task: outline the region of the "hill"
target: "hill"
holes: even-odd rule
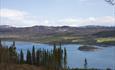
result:
[[[85,35],[94,34],[98,32],[104,31],[108,31],[115,30],[115,27],[106,27],[96,26],[92,26],[78,27],[63,26],[59,27],[47,26],[40,26],[26,27],[19,27],[19,28],[7,26],[3,25],[5,26],[0,26],[0,34],[13,34],[17,35],[15,34],[26,35],[60,35],[65,34],[80,35]]]
[[[115,37],[115,30],[111,30],[107,31],[104,31],[98,32],[92,35],[99,37]]]
[[[111,37],[115,36],[115,27],[111,27],[97,26],[90,26],[78,27],[62,26],[58,27],[60,26],[55,27],[53,26],[40,26],[24,27],[17,27],[19,28],[15,27],[8,26],[6,27],[0,26],[0,39],[9,39],[18,40],[22,40],[40,42],[58,41],[70,42],[74,40],[75,42],[75,40],[80,38],[81,39],[87,38],[90,37],[94,38],[97,37]]]

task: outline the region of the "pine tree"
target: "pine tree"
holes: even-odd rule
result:
[[[0,39],[0,47],[2,47],[2,44]]]
[[[40,52],[39,48],[36,52],[36,63],[39,67],[40,63]]]
[[[53,48],[53,52],[55,56],[56,48],[56,44],[54,42]]]
[[[88,65],[87,60],[87,59],[85,58],[84,68],[87,69],[87,63]]]
[[[67,68],[67,52],[65,47],[64,49],[64,69],[66,70]]]
[[[26,62],[28,64],[32,64],[32,61],[31,54],[30,50],[27,50]]]
[[[32,64],[35,64],[36,61],[35,56],[35,47],[33,45],[32,52]]]
[[[18,58],[15,45],[15,42],[13,42],[13,43],[9,48],[8,52],[11,64],[12,63],[17,63],[17,58]]]
[[[20,55],[20,64],[24,64],[24,55],[22,50],[21,48]]]
[[[62,63],[63,55],[63,51],[61,47],[61,42],[60,44],[60,48],[56,48],[56,44],[54,44],[53,55],[53,61],[54,59],[53,63],[54,61],[54,66],[55,70],[60,70],[62,67]]]

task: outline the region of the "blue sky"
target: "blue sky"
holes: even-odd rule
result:
[[[93,25],[110,26],[115,26],[114,13],[115,13],[114,8],[115,6],[113,6],[107,3],[103,0],[0,0],[1,5],[0,8],[0,25],[8,25],[20,27],[20,26],[22,27],[38,25],[55,26],[61,26],[65,25],[72,26],[78,26]]]

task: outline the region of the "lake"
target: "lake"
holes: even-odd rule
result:
[[[67,57],[68,65],[70,68],[74,68],[78,67],[76,68],[84,67],[84,61],[86,57],[88,63],[88,67],[90,68],[98,68],[103,69],[110,68],[114,70],[115,68],[115,46],[103,47],[95,46],[100,48],[101,48],[101,49],[94,51],[81,51],[77,49],[81,46],[78,44],[65,44],[63,45],[62,46],[63,49],[65,47],[67,50]],[[36,49],[40,49],[38,48],[44,49],[42,48],[46,49],[51,50],[53,49],[53,45],[46,44],[34,43],[30,42],[16,41],[16,49],[18,53],[19,53],[21,49],[25,52],[23,53],[26,54],[26,50],[29,49],[31,50],[33,46],[34,45]],[[8,45],[9,47],[12,43],[12,41],[3,41],[2,44],[4,45]],[[59,47],[58,44],[57,47]]]

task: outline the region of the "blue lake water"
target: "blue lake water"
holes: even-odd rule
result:
[[[103,69],[110,68],[114,70],[115,70],[115,46],[106,47],[102,47],[96,46],[102,49],[100,49],[95,51],[82,51],[78,50],[78,49],[80,45],[78,44],[65,44],[63,45],[62,46],[63,49],[65,47],[67,50],[67,57],[68,65],[71,69],[72,66],[72,68],[76,68],[77,66],[77,68],[84,67],[84,59],[87,58],[88,66],[90,68],[99,68]],[[34,43],[30,42],[16,41],[16,49],[19,54],[21,48],[24,52],[26,55],[26,50],[29,49],[31,50],[33,46],[34,45],[36,49],[40,49],[38,48],[44,49],[42,48],[50,50],[53,49],[53,45],[46,44]],[[3,41],[2,44],[5,45],[9,45],[9,47],[12,43],[12,41]],[[57,47],[59,47],[58,45]]]

